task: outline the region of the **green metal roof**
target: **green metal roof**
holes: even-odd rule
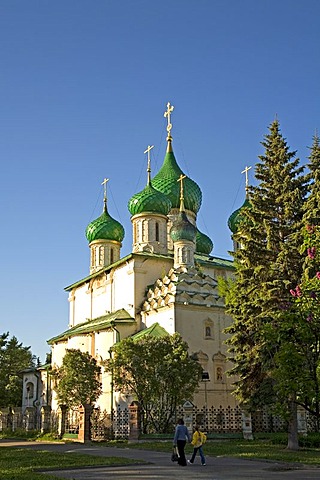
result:
[[[69,291],[89,281],[93,278],[97,277],[103,273],[111,270],[133,258],[138,257],[142,257],[146,258],[148,257],[157,258],[162,261],[168,261],[173,260],[173,254],[164,255],[146,252],[138,252],[136,253],[131,253],[121,259],[113,264],[106,267],[104,267],[100,270],[64,288],[64,290]],[[217,257],[196,252],[195,255],[195,260],[199,262],[204,264],[213,265],[220,268],[224,268],[233,270],[234,269],[232,260],[224,259]]]
[[[206,235],[198,230],[197,229],[196,240],[196,252],[207,254],[209,255],[213,248],[213,243],[211,239]]]
[[[170,230],[170,235],[173,241],[186,240],[192,241],[194,242],[196,238],[197,229],[188,219],[184,211],[180,211],[178,216],[176,220],[174,221],[172,226]]]
[[[173,258],[173,254],[169,255],[160,254],[145,252],[138,252],[134,253],[130,253],[116,262],[110,265],[103,267],[99,270],[68,286],[63,289],[69,291],[76,287],[89,281],[93,278],[97,277],[103,273],[111,270],[133,258],[141,256],[144,257],[149,257],[158,258],[162,260],[169,260]]]
[[[176,160],[173,151],[167,151],[163,164],[159,171],[152,180],[152,183],[155,188],[169,197],[173,208],[180,208],[180,188],[178,180],[181,174],[183,173]],[[199,211],[202,200],[202,194],[200,188],[193,180],[186,176],[184,180],[184,198],[185,208],[196,213]]]
[[[147,212],[159,213],[164,215],[168,214],[170,210],[172,205],[170,199],[164,194],[153,187],[151,181],[142,191],[132,196],[128,203],[128,208],[131,214],[134,215]]]
[[[248,220],[243,215],[243,210],[246,208],[251,208],[251,206],[250,202],[248,198],[246,198],[242,206],[233,212],[230,216],[228,220],[228,226],[231,231],[233,234],[237,232],[241,222],[248,222]]]
[[[102,215],[100,216],[89,224],[86,229],[86,236],[89,243],[96,240],[110,240],[117,241],[121,243],[123,239],[125,234],[123,226],[116,220],[111,217],[107,210],[106,204],[105,206]]]
[[[223,259],[221,258],[203,254],[196,252],[195,255],[195,259],[198,263],[203,264],[212,265],[219,268],[224,269],[234,270],[234,268],[233,261],[228,259]]]
[[[82,335],[111,328],[113,324],[122,323],[135,323],[135,319],[129,315],[129,313],[124,309],[120,309],[115,312],[89,320],[80,324],[78,324],[64,332],[59,335],[52,338],[47,341],[49,345],[78,335]]]
[[[129,337],[135,341],[139,340],[144,337],[146,336],[150,336],[158,338],[166,336],[170,335],[169,334],[166,330],[157,323],[155,323],[146,329],[142,330],[135,334]]]

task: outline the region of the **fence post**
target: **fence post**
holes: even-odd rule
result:
[[[139,404],[137,401],[133,401],[129,406],[129,440],[138,440],[140,436],[141,430],[141,425],[140,408]]]
[[[84,443],[87,441],[90,441],[91,437],[90,418],[93,408],[90,404],[85,404],[80,406],[78,410],[79,414],[79,426],[78,441]]]
[[[243,409],[241,413],[242,417],[242,428],[243,438],[249,440],[253,440],[252,428],[252,424],[251,413],[248,412],[244,410]]]
[[[183,404],[184,418],[184,422],[190,434],[192,435],[193,431],[193,409],[194,405],[189,401],[187,401]]]
[[[62,438],[65,432],[66,420],[67,405],[59,405],[58,414],[58,434],[59,438]]]
[[[24,414],[25,416],[25,427],[26,431],[30,431],[35,429],[35,407],[27,407]]]
[[[51,424],[51,407],[49,406],[42,406],[41,409],[41,433],[45,433],[50,432]]]

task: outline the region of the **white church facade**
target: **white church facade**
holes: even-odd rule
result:
[[[115,406],[128,405],[134,398],[113,391],[110,375],[104,370],[103,362],[112,355],[112,346],[121,339],[147,332],[152,335],[161,327],[170,334],[178,332],[189,345],[189,353],[196,357],[206,373],[193,399],[188,399],[198,406],[235,407],[237,403],[232,393],[232,379],[225,373],[229,368],[224,330],[232,321],[225,313],[224,303],[218,292],[217,281],[219,277],[228,278],[233,275],[232,261],[215,257],[211,253],[213,246],[211,239],[197,228],[197,215],[201,206],[202,193],[199,186],[181,170],[173,152],[171,129],[172,106],[168,103],[165,115],[167,119],[167,148],[162,166],[155,176],[151,179],[150,156],[151,146],[146,151],[148,157],[147,184],[143,190],[132,197],[128,203],[132,225],[132,252],[122,258],[121,248],[124,232],[123,226],[108,213],[106,179],[104,183],[104,201],[102,214],[88,225],[86,232],[90,253],[90,270],[88,276],[67,287],[69,306],[69,321],[65,331],[48,340],[52,353],[51,366],[60,367],[67,349],[79,349],[92,355],[101,367],[102,394],[95,405],[108,412]],[[47,388],[43,388],[41,404],[51,406],[54,411],[58,406],[54,391],[46,394]],[[25,407],[27,391],[23,395]]]

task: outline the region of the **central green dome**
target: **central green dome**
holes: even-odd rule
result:
[[[180,204],[180,187],[178,181],[179,177],[184,174],[178,165],[171,147],[171,143],[169,141],[167,152],[165,156],[163,164],[159,171],[152,181],[153,187],[168,196],[172,204],[172,208],[179,208]],[[202,194],[198,185],[190,178],[186,177],[184,180],[184,200],[185,208],[196,213],[199,211],[202,200]]]
[[[94,220],[87,226],[86,231],[86,237],[89,243],[90,243],[96,240],[109,240],[116,241],[121,243],[123,239],[125,234],[123,226],[116,220],[111,217],[108,212],[105,203],[103,214]]]
[[[172,206],[170,199],[166,195],[159,191],[154,188],[150,182],[142,191],[132,196],[128,203],[128,208],[131,214],[134,215],[146,212],[161,213],[159,214],[167,215],[169,212]]]

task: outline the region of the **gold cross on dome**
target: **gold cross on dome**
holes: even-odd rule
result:
[[[184,210],[184,198],[183,185],[183,181],[185,177],[186,179],[186,175],[181,174],[177,181],[178,182],[180,182],[180,211]]]
[[[151,179],[151,174],[150,157],[150,152],[154,146],[155,145],[150,146],[149,144],[147,148],[144,152],[145,155],[147,152],[147,157],[148,161],[147,166],[148,180],[148,184],[150,183]]]
[[[167,128],[168,136],[170,136],[171,128],[172,130],[171,117],[171,113],[173,112],[174,108],[174,106],[169,103],[171,102],[168,102],[167,105],[167,109],[164,113],[164,117],[167,117],[168,125],[167,123]]]
[[[251,167],[246,166],[244,170],[240,173],[242,174],[245,173],[245,178],[246,178],[245,182],[246,188],[247,189],[249,185],[248,178],[248,174],[249,170],[253,167],[249,166]]]
[[[103,185],[104,189],[104,200],[106,200],[107,196],[107,182],[110,180],[106,178],[104,178],[103,182],[100,184]]]

